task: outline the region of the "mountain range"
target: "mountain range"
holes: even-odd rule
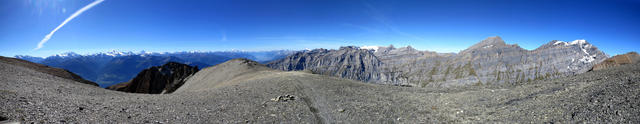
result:
[[[141,51],[137,53],[131,52],[127,52],[113,51],[86,55],[82,55],[71,52],[50,56],[45,58],[22,55],[15,56],[15,58],[22,59],[54,67],[62,68],[79,75],[85,79],[98,83],[102,87],[107,87],[119,83],[128,81],[134,77],[141,71],[153,66],[159,66],[169,62],[176,62],[183,63],[200,68],[206,67],[221,63],[234,58],[247,58],[262,62],[266,62],[284,57],[294,52],[290,50],[276,50],[274,51],[260,51],[256,52],[238,51],[206,52],[193,51],[185,52],[175,52],[171,53],[167,52],[161,53]]]
[[[528,122],[571,123],[638,123],[640,111],[640,64],[621,62],[616,65],[584,73],[553,79],[535,80],[515,85],[462,85],[458,87],[405,87],[364,83],[360,81],[319,74],[309,70],[301,71],[288,71],[276,70],[254,61],[246,59],[233,59],[223,63],[194,72],[195,68],[180,63],[171,63],[146,69],[130,82],[128,86],[142,86],[139,91],[163,91],[157,89],[175,89],[175,85],[167,85],[163,88],[155,87],[164,84],[183,84],[170,94],[136,94],[104,89],[78,80],[77,76],[61,76],[56,74],[66,73],[73,75],[71,72],[26,61],[12,58],[2,58],[0,62],[0,107],[0,123],[199,123],[524,123]],[[345,56],[351,61],[367,59],[368,55],[363,54],[358,57]],[[349,73],[356,70],[343,70]],[[329,53],[340,50],[328,50]]]
[[[225,52],[183,52],[165,53],[141,52],[137,53],[116,51],[86,55],[80,55],[73,53],[65,53],[43,58],[27,56],[14,56],[17,58],[39,63],[54,67],[64,68],[81,76],[86,79],[97,83],[102,87],[107,87],[119,83],[128,81],[141,71],[153,66],[159,66],[169,62],[178,62],[201,68],[217,64],[235,58],[245,58],[258,61],[272,68],[285,71],[308,70],[313,73],[351,79],[370,83],[427,87],[444,87],[464,85],[515,84],[528,82],[535,80],[549,79],[583,73],[591,69],[594,65],[607,59],[608,55],[601,51],[595,46],[584,40],[577,40],[568,42],[553,40],[533,50],[526,50],[515,44],[507,44],[498,36],[485,39],[458,53],[442,53],[416,50],[410,46],[397,48],[393,46],[370,46],[364,47],[348,46],[333,50],[325,49],[319,49],[299,51],[288,51],[284,50],[276,51],[254,52],[231,51]]]
[[[443,87],[463,85],[510,84],[522,83],[537,80],[548,79],[583,73],[590,70],[592,66],[608,58],[608,56],[593,45],[584,40],[577,40],[569,42],[553,40],[533,50],[527,50],[520,47],[516,44],[507,44],[498,36],[485,39],[458,53],[439,53],[431,51],[419,51],[410,46],[398,48],[393,46],[383,47],[357,47],[353,46],[345,47],[336,50],[318,49],[299,52],[278,60],[272,61],[266,65],[272,68],[287,71],[308,70],[314,73],[352,79],[371,83],[427,87]]]

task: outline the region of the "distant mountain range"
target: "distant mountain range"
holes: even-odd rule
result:
[[[549,80],[537,80],[512,86],[506,85],[468,85],[457,87],[403,87],[367,84],[359,81],[310,73],[311,71],[287,71],[275,70],[257,62],[246,59],[234,59],[200,70],[184,64],[170,62],[162,66],[154,66],[139,73],[137,77],[130,81],[114,87],[110,90],[98,87],[63,69],[50,67],[14,58],[0,57],[0,107],[0,123],[167,123],[332,123],[486,123],[515,123],[546,122],[573,123],[577,122],[592,123],[640,123],[640,80],[640,62],[636,53],[609,58],[600,70]],[[314,50],[295,54],[287,58],[304,58],[319,64],[329,63],[331,69],[338,69],[346,78],[371,76],[362,74],[379,75],[375,73],[351,73],[359,71],[368,71],[370,67],[384,68],[374,72],[385,73],[384,67],[403,67],[384,64],[390,60],[381,59],[382,65],[370,66],[366,63],[348,64],[364,60],[370,60],[374,51],[352,47],[344,47],[339,50]],[[494,61],[503,57],[499,56],[483,60],[478,59],[462,69],[476,69],[475,76],[466,76],[471,70],[460,75],[455,71],[450,71],[451,76],[446,80],[455,80],[455,76],[466,78],[491,78],[492,75],[484,76],[481,69],[496,68],[482,63]],[[464,58],[463,54],[447,55],[452,63],[439,63],[447,66],[454,65],[455,59]],[[413,53],[409,46],[389,51],[391,53],[400,49],[407,53]],[[406,58],[412,54],[396,54],[392,58]],[[147,93],[172,93],[170,94],[135,94],[124,92]],[[560,42],[557,47],[574,47]],[[413,70],[421,70],[421,66],[409,65],[414,66]],[[564,59],[549,58],[561,63]],[[600,60],[596,58],[592,61],[579,61],[590,63]],[[309,59],[300,55],[313,55]],[[526,62],[514,66],[527,66]],[[375,82],[377,78],[370,78],[369,82]],[[399,63],[413,63],[411,59],[406,62],[398,62]],[[469,53],[484,53],[473,50]],[[526,51],[528,55],[538,53]],[[540,68],[546,68],[548,64],[543,64]],[[314,64],[304,64],[308,68]],[[478,67],[475,62],[480,62]],[[331,54],[339,52],[343,54]]]
[[[290,50],[277,50],[273,51],[261,51],[257,52],[235,51],[213,52],[201,52],[195,51],[185,52],[159,53],[142,51],[137,53],[131,52],[125,52],[115,51],[99,53],[87,55],[82,55],[71,52],[55,55],[44,58],[21,55],[15,56],[15,58],[21,59],[54,67],[63,68],[79,75],[85,79],[98,83],[102,87],[107,87],[117,83],[126,82],[130,80],[143,70],[153,66],[159,66],[169,62],[176,62],[183,63],[200,68],[203,68],[218,64],[236,58],[245,58],[255,60],[261,62],[268,62],[272,60],[279,59],[295,52]]]
[[[399,48],[392,46],[384,47],[380,46],[358,47],[353,46],[341,48],[337,50],[318,49],[307,51],[298,52],[287,57],[267,64],[271,68],[288,71],[299,70],[308,70],[314,73],[358,80],[373,83],[398,85],[443,87],[461,85],[506,84],[512,84],[528,82],[534,80],[547,79],[583,73],[591,69],[593,65],[598,64],[609,57],[596,47],[584,40],[577,40],[570,42],[552,41],[533,50],[526,50],[515,44],[507,44],[499,37],[490,37],[458,53],[440,53],[429,51],[419,51],[410,46]]]
[[[233,51],[227,52],[185,52],[163,53],[141,52],[137,53],[116,51],[86,55],[80,55],[73,53],[66,53],[43,58],[27,56],[15,56],[16,58],[23,59],[55,67],[66,69],[79,75],[88,80],[96,82],[103,88],[118,83],[129,81],[141,71],[154,66],[159,66],[169,62],[177,62],[200,68],[211,66],[236,58],[245,58],[263,63],[271,68],[288,71],[307,70],[317,74],[328,75],[371,83],[427,87],[445,87],[461,85],[512,84],[524,83],[534,80],[549,79],[583,73],[591,69],[596,64],[606,60],[608,56],[593,45],[584,40],[577,40],[568,42],[553,40],[533,50],[527,50],[520,47],[516,44],[507,44],[498,36],[488,38],[458,53],[441,53],[416,50],[410,46],[398,48],[391,46],[374,46],[360,47],[352,46],[342,47],[336,50],[320,49],[297,51],[282,50],[278,51],[252,52]]]

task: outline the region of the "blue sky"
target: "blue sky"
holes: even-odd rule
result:
[[[533,49],[552,40],[572,41],[578,39],[585,39],[610,55],[640,50],[640,1],[628,1],[606,0],[599,1],[583,0],[570,1],[554,0],[537,0],[533,1],[519,0],[393,0],[384,1],[356,0],[210,0],[203,1],[187,0],[106,0],[91,8],[75,18],[59,29],[40,49],[34,50],[40,41],[50,32],[76,11],[95,1],[91,0],[1,0],[0,5],[0,56],[25,55],[46,56],[69,51],[85,54],[111,50],[132,51],[142,50],[160,52],[201,50],[207,51],[244,50],[252,51],[288,49],[298,50],[309,48],[336,48],[347,45],[363,46],[368,45],[378,45],[411,46],[418,49],[442,52],[458,52],[490,36],[500,36],[508,43],[516,43],[526,49]]]

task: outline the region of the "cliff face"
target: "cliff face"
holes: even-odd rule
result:
[[[160,66],[156,66],[146,69],[141,72],[134,78],[129,81],[114,85],[107,88],[108,89],[126,92],[137,93],[145,93],[154,94],[167,93],[171,93],[184,84],[189,77],[197,72],[198,68],[187,65],[174,62],[170,62]]]
[[[473,84],[479,85],[486,84],[513,84],[535,80],[554,78],[569,75],[579,74],[587,71],[595,64],[607,58],[607,55],[600,51],[594,46],[583,40],[577,40],[572,42],[552,41],[534,50],[526,50],[514,44],[507,44],[499,37],[490,37],[464,50],[457,54],[426,54],[420,57],[387,59],[398,61],[392,63],[402,63],[398,64],[385,65],[391,67],[396,67],[398,70],[407,71],[402,73],[406,79],[398,81],[387,81],[391,83],[401,83],[424,86],[428,85],[439,86],[443,86]],[[384,54],[380,54],[379,56],[389,56]],[[386,64],[390,62],[382,61]]]
[[[282,70],[300,70],[309,69],[317,73],[364,81],[374,83],[419,86],[433,86],[437,87],[444,86],[476,84],[474,85],[493,84],[514,84],[533,80],[546,79],[582,73],[588,71],[595,64],[609,57],[594,46],[583,40],[577,40],[572,42],[552,41],[534,50],[527,50],[515,45],[507,44],[499,37],[490,37],[458,53],[440,53],[416,50],[411,47],[394,48],[393,46],[385,47],[379,47],[374,50],[362,49],[355,47],[343,47],[338,50],[328,50],[320,49],[294,54],[286,58],[272,62],[267,66]],[[353,59],[354,57],[364,59]]]
[[[631,52],[624,54],[615,56],[605,60],[602,62],[595,65],[594,65],[592,70],[600,70],[613,67],[627,64],[631,64],[640,62],[640,55],[636,52]]]
[[[283,59],[277,60],[267,64],[267,66],[276,69],[288,71],[307,70],[317,74],[329,75],[339,77],[350,79],[358,80],[366,82],[371,81],[376,81],[380,79],[380,74],[377,70],[381,64],[381,63],[372,51],[355,47],[342,47],[337,50],[317,49],[309,51],[298,52]]]

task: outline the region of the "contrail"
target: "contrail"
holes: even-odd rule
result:
[[[43,44],[47,42],[55,32],[61,28],[63,26],[68,23],[68,22],[84,12],[85,11],[104,1],[105,0],[97,0],[80,9],[73,13],[70,17],[66,18],[63,22],[52,31],[48,34],[39,42],[37,46],[34,50],[37,50],[43,47]]]

